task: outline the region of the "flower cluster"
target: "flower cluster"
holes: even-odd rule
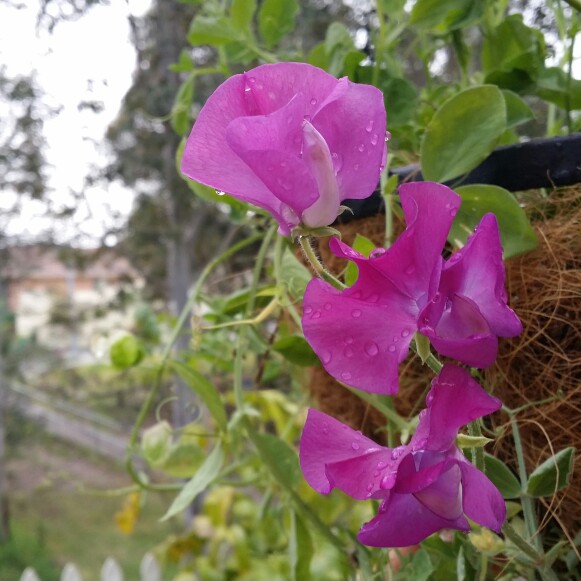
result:
[[[331,252],[356,264],[359,277],[354,285],[341,291],[319,278],[311,280],[304,295],[302,324],[305,337],[329,373],[344,384],[366,391],[393,395],[398,390],[398,366],[404,359],[417,332],[425,335],[438,353],[475,367],[491,366],[497,355],[498,337],[513,337],[522,331],[520,320],[507,304],[501,241],[495,215],[486,214],[463,248],[445,260],[442,256],[450,229],[460,205],[460,197],[446,186],[427,182],[402,185],[398,191],[407,228],[389,249],[376,249],[368,259],[337,239],[330,240]],[[334,222],[342,200],[367,197],[374,191],[386,160],[386,116],[381,92],[374,87],[339,79],[304,63],[279,63],[260,67],[228,79],[206,102],[187,142],[181,168],[185,175],[269,211],[278,223],[281,235],[298,226],[317,228]],[[461,427],[499,409],[502,404],[483,390],[467,371],[448,363],[434,380],[411,442],[393,449],[383,447],[323,413],[310,409],[300,444],[300,461],[306,480],[322,495],[337,487],[355,499],[380,499],[379,515],[362,527],[358,539],[367,545],[399,547],[415,544],[442,527],[469,531],[469,519],[499,532],[506,516],[502,496],[485,475],[468,462],[454,442]]]

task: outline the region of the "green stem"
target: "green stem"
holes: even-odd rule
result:
[[[480,471],[484,471],[484,452],[482,447],[476,447],[472,449],[472,462]],[[482,432],[481,427],[480,420],[476,420],[471,422],[468,427],[470,436],[478,437],[482,437]]]
[[[443,369],[443,365],[431,352],[426,359],[424,364],[427,364],[430,369],[436,373],[438,373]],[[418,354],[417,347],[414,340],[410,343],[410,347],[414,353]]]
[[[324,280],[341,291],[347,287],[343,284],[324,268],[323,264],[320,262],[313,249],[309,238],[302,236],[298,239],[305,256],[317,274]]]
[[[352,393],[367,403],[368,403],[384,415],[402,431],[408,430],[410,428],[410,424],[404,418],[400,417],[394,409],[378,400],[377,394],[368,393],[348,386],[344,384],[341,384]]]
[[[521,536],[512,526],[510,523],[506,522],[502,527],[502,531],[504,535],[522,551],[537,565],[541,561],[542,557],[532,545],[524,539]]]
[[[527,486],[528,478],[520,433],[517,420],[515,414],[509,413],[510,420],[516,454],[520,481],[523,494],[521,500],[523,508],[523,513],[528,533],[538,551],[543,552],[542,543],[538,534],[538,524],[532,499],[524,493]]]
[[[488,556],[483,551],[480,556],[480,562],[479,581],[485,581],[486,579],[487,572],[488,568]]]

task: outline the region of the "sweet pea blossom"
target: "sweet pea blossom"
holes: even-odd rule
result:
[[[382,93],[374,86],[352,83],[346,78],[337,79],[319,68],[303,63],[278,63],[262,65],[245,73],[232,76],[217,88],[201,110],[186,144],[181,169],[186,176],[267,210],[279,222],[279,232],[285,234],[301,223],[309,227],[327,226],[336,219],[342,199],[365,199],[374,191],[386,158],[386,116]]]
[[[498,345],[497,336],[515,336],[523,330],[517,316],[507,305],[500,239],[495,217],[491,214],[485,216],[465,247],[444,263],[441,254],[460,201],[459,196],[443,185],[427,182],[401,185],[400,196],[407,228],[387,251],[375,250],[368,259],[334,238],[330,243],[332,253],[357,263],[359,275],[355,285],[341,291],[319,279],[311,280],[305,292],[302,323],[304,335],[329,373],[343,383],[369,392],[396,393],[398,388],[398,366],[407,356],[412,338],[417,330],[429,337],[436,351],[473,366],[487,367],[495,360]]]
[[[300,445],[300,461],[305,480],[319,493],[328,494],[335,486],[356,500],[375,499],[382,501],[378,514],[361,528],[357,538],[364,544],[379,547],[398,547],[414,545],[440,529],[449,528],[468,532],[470,528],[467,517],[479,524],[499,532],[506,517],[505,504],[500,493],[485,475],[468,462],[454,442],[460,427],[500,408],[502,403],[490,395],[463,369],[447,364],[433,381],[426,399],[427,408],[421,412],[418,426],[409,444],[393,448],[384,447],[331,417],[314,409],[309,410]]]

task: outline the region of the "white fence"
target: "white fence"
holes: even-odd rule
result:
[[[147,553],[143,558],[140,565],[140,576],[139,580],[126,580],[129,581],[162,581],[160,567],[153,554]],[[124,581],[125,579],[122,569],[115,559],[109,557],[102,566],[100,574],[99,581]],[[75,565],[69,562],[64,568],[60,577],[60,581],[85,581]],[[42,581],[37,574],[32,568],[27,568],[20,577],[20,581]],[[88,581],[96,581],[94,580],[85,580]]]

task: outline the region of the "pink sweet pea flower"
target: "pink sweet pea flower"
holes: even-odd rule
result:
[[[468,532],[470,528],[466,516],[479,524],[499,532],[506,517],[506,510],[502,496],[488,478],[467,461],[455,443],[459,428],[468,423],[499,409],[502,403],[485,392],[466,370],[447,364],[434,380],[426,400],[428,408],[421,413],[418,427],[409,444],[392,449],[381,446],[333,418],[313,409],[309,411],[300,444],[300,462],[305,479],[318,493],[327,494],[336,487],[355,499],[377,499],[382,501],[377,516],[361,528],[358,537],[363,544],[379,547],[402,547],[416,544],[440,529],[450,528]]]
[[[493,214],[486,214],[463,248],[457,252],[444,264],[438,292],[432,300],[422,311],[419,318],[419,331],[428,337],[438,353],[461,361],[475,367],[488,367],[495,361],[498,349],[498,337],[513,337],[522,333],[522,324],[514,312],[508,306],[500,235],[496,218]]]
[[[214,92],[200,112],[186,145],[181,168],[186,176],[267,210],[279,223],[279,233],[286,234],[301,222],[310,227],[327,226],[336,219],[342,199],[365,199],[375,190],[386,156],[386,116],[382,93],[374,86],[352,83],[347,78],[337,79],[320,69],[304,63],[279,63],[263,65],[247,72],[230,77]]]
[[[440,255],[461,199],[446,186],[427,182],[401,185],[400,195],[407,228],[392,247],[382,253],[379,249],[368,259],[334,238],[329,246],[336,255],[355,261],[359,269],[359,277],[352,287],[340,291],[319,279],[310,281],[304,296],[303,329],[305,336],[329,373],[340,381],[365,391],[392,394],[398,390],[398,366],[407,356],[413,335],[418,330],[427,336],[438,353],[476,367],[488,367],[496,359],[499,337],[514,337],[523,330],[517,315],[508,306],[501,244],[496,218],[488,213],[463,248],[444,263]]]
[[[442,265],[441,254],[461,198],[446,186],[428,182],[416,182],[400,186],[400,198],[407,226],[405,231],[388,250],[382,253],[375,251],[369,259],[364,257],[336,239],[331,240],[330,247],[334,254],[351,260],[357,264],[359,271],[358,279],[352,287],[339,291],[320,279],[311,280],[305,292],[302,324],[305,337],[319,357],[328,373],[346,384],[369,392],[396,393],[398,386],[398,366],[408,354],[410,343],[417,329],[418,315],[437,293]]]

